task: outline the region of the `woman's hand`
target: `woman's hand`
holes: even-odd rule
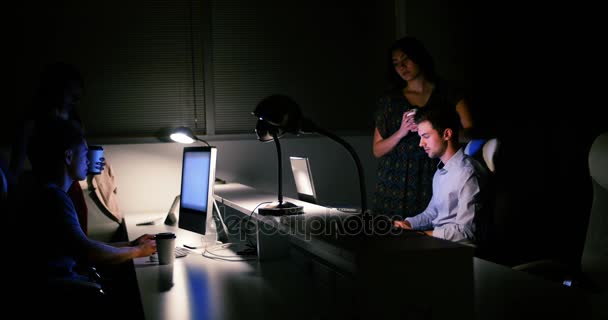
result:
[[[373,144],[373,153],[376,158],[379,158],[392,151],[395,147],[409,132],[413,132],[418,130],[418,128],[414,121],[414,114],[412,109],[406,111],[402,116],[401,124],[399,129],[390,136],[386,138],[382,137],[377,127],[374,131]]]
[[[90,172],[92,171],[87,172],[87,175],[97,175],[101,173],[105,168],[106,165],[105,158],[102,157],[102,158],[97,159],[100,160],[94,163],[95,172]]]
[[[413,110],[407,110],[402,116],[402,120],[401,125],[398,131],[400,133],[401,137],[405,137],[410,132],[416,132],[417,130],[417,125],[414,121],[414,113],[410,112]]]
[[[100,172],[103,171],[106,165],[106,163],[105,158],[101,157],[103,158],[99,158],[100,161],[96,163],[97,167],[98,167]]]

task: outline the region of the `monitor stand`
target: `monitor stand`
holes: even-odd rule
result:
[[[183,244],[183,246],[189,249],[196,249],[207,248],[212,246],[216,244],[215,236],[211,235],[207,236],[208,235],[203,235],[205,236],[202,236],[199,242],[193,241]]]
[[[180,195],[176,196],[172,204],[166,217],[164,222],[166,225],[175,226],[177,223],[177,218],[176,211],[178,210],[179,206],[180,199]]]
[[[197,245],[198,244],[191,243],[187,244],[183,244],[183,246],[189,249],[199,249],[205,247],[203,242],[201,240],[201,243]]]
[[[190,249],[194,249],[207,248],[213,246],[217,244],[222,244],[222,241],[227,242],[228,238],[227,233],[228,233],[227,228],[221,218],[221,214],[217,203],[214,198],[213,203],[213,207],[210,213],[207,217],[206,223],[205,234],[200,236],[200,241],[190,241],[182,246]],[[174,201],[172,207],[179,207],[179,201],[180,197],[178,195]],[[219,224],[216,220],[216,213],[219,218]],[[172,213],[173,210],[170,210],[167,220]],[[221,226],[221,233],[218,229],[218,225]]]

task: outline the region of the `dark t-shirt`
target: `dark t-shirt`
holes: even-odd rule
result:
[[[31,202],[28,206],[33,214],[37,216],[34,222],[36,233],[42,239],[41,243],[44,247],[44,252],[43,256],[47,265],[46,272],[47,278],[58,277],[75,277],[74,267],[78,259],[83,256],[79,246],[85,236],[80,226],[74,205],[66,193],[62,190],[55,186],[49,185],[45,185],[36,187],[34,197],[31,197]]]

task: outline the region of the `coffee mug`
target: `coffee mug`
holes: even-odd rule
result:
[[[96,175],[101,173],[102,167],[101,165],[103,156],[103,147],[101,146],[89,146],[88,149],[88,153],[87,155],[89,163],[88,169],[88,173]]]
[[[175,257],[174,249],[175,251],[175,241],[176,237],[174,233],[170,232],[166,232],[164,233],[159,233],[155,235],[157,250],[158,260],[160,265],[173,264]]]

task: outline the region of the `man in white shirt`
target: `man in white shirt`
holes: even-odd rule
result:
[[[433,195],[426,209],[418,215],[394,222],[395,226],[406,229],[425,230],[427,234],[440,238],[454,241],[475,242],[475,227],[474,220],[476,213],[480,211],[482,203],[481,192],[487,176],[487,171],[475,160],[465,155],[463,150],[458,143],[458,137],[459,123],[457,114],[453,110],[433,108],[428,110],[423,109],[415,116],[415,121],[418,126],[418,134],[421,138],[420,145],[431,158],[439,158],[440,162],[433,178]]]

